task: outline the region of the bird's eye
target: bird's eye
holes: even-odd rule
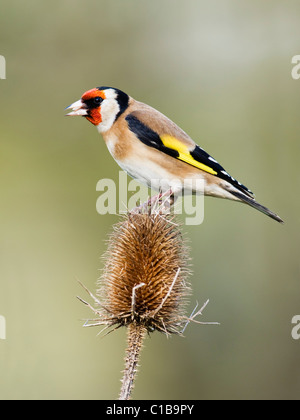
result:
[[[101,97],[95,97],[93,100],[94,104],[96,105],[100,105],[103,100]]]

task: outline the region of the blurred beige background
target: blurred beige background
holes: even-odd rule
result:
[[[291,339],[292,317],[300,313],[299,230],[300,82],[291,78],[292,57],[300,53],[300,6],[298,1],[243,1],[114,0],[0,1],[0,55],[6,56],[7,80],[0,80],[0,183],[1,187],[0,280],[0,314],[7,319],[7,340],[0,340],[0,399],[114,399],[118,396],[126,339],[125,330],[119,330],[104,338],[97,337],[97,329],[82,329],[83,319],[92,315],[76,298],[76,294],[86,298],[77,278],[93,291],[103,265],[100,257],[106,249],[105,240],[118,216],[100,216],[96,211],[96,182],[102,178],[118,179],[118,169],[97,132],[87,121],[64,118],[64,108],[79,98],[84,91],[99,85],[112,85],[157,108],[174,120],[233,175],[255,192],[258,200],[279,214],[287,222],[283,226],[250,208],[228,201],[205,199],[205,224],[195,227],[184,227],[184,231],[191,244],[194,274],[192,278],[193,294],[189,310],[209,298],[210,303],[203,316],[202,321],[220,321],[220,326],[189,325],[184,337],[166,338],[157,332],[147,339],[142,353],[141,366],[133,397],[139,399],[298,399],[300,395],[300,341]]]

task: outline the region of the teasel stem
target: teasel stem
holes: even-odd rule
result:
[[[134,381],[137,373],[140,354],[145,336],[147,331],[145,327],[134,322],[127,327],[128,342],[128,346],[126,351],[125,364],[125,369],[123,373],[122,385],[120,393],[119,400],[129,400],[131,395],[134,384]]]

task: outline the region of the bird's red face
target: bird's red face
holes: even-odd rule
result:
[[[97,89],[97,88],[88,91],[83,94],[81,100],[87,107],[88,111],[88,116],[87,114],[86,119],[90,121],[93,125],[97,125],[101,123],[102,122],[101,111],[101,103],[106,99],[105,92]]]
[[[101,104],[105,98],[105,92],[96,88],[94,88],[84,93],[79,101],[77,101],[68,107],[67,109],[72,109],[72,111],[66,115],[71,116],[83,116],[93,124],[97,126],[102,122],[101,109]]]
[[[114,122],[123,111],[128,107],[129,99],[128,95],[118,89],[107,87],[100,87],[89,90],[82,95],[81,99],[75,102],[65,109],[71,109],[72,111],[67,114],[69,116],[83,116],[94,125],[96,126],[100,132],[104,132],[110,129]]]

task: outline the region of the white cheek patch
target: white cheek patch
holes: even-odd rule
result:
[[[102,121],[97,127],[99,132],[101,133],[109,130],[112,126],[118,113],[120,110],[118,103],[115,99],[105,99],[102,104],[101,107],[101,113]]]
[[[120,107],[117,100],[117,93],[112,89],[109,89],[105,90],[105,98],[101,105],[101,115],[102,121],[97,127],[98,131],[101,133],[108,131],[112,126],[116,118],[116,117],[120,110]]]

